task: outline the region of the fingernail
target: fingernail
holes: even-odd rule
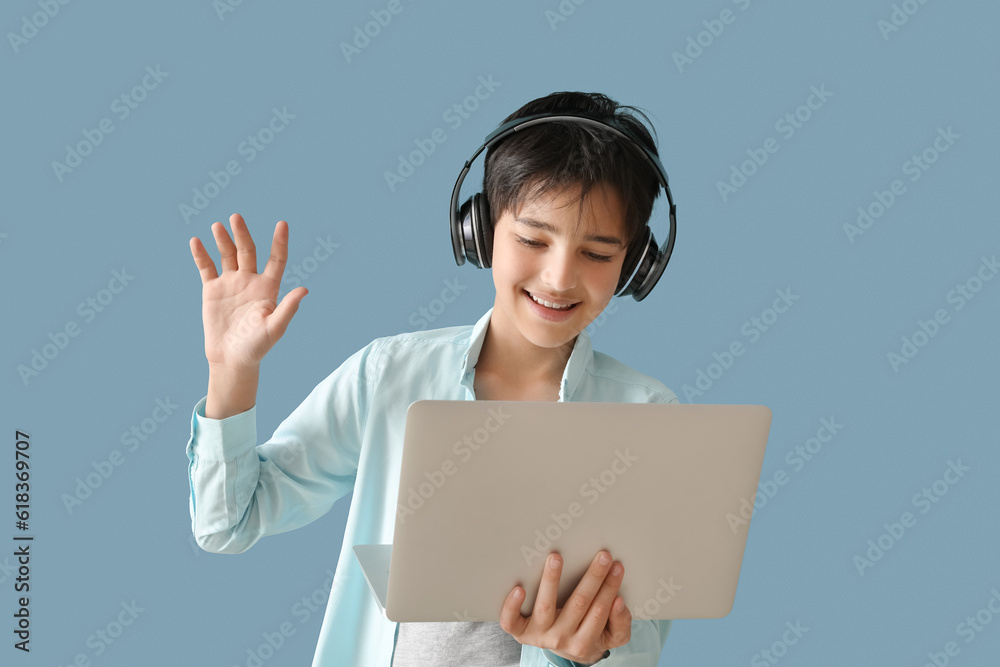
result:
[[[552,554],[549,558],[549,567],[555,569],[559,567],[561,563],[561,561],[558,555]]]
[[[606,552],[602,552],[599,558],[599,562],[603,565],[608,564],[611,560],[610,555]]]
[[[622,572],[622,567],[621,565],[616,563],[613,567],[612,570],[612,575],[617,576],[619,576]]]

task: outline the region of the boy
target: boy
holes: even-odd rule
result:
[[[486,248],[477,263],[492,267],[496,295],[493,307],[474,325],[382,337],[354,354],[316,387],[265,443],[256,447],[255,406],[260,361],[281,336],[308,290],[299,286],[275,304],[287,255],[287,224],[280,220],[274,231],[270,257],[262,274],[256,274],[256,248],[240,215],[230,217],[235,244],[220,222],[211,226],[221,257],[221,276],[197,237],[190,240],[191,251],[202,278],[206,357],[210,368],[208,395],[195,406],[189,445],[192,529],[201,548],[219,553],[243,552],[263,536],[300,527],[326,513],[338,498],[353,493],[344,541],[313,665],[407,666],[412,665],[656,665],[671,621],[634,621],[618,592],[625,570],[606,550],[598,553],[563,609],[555,606],[562,561],[557,553],[549,554],[531,616],[520,616],[524,590],[517,585],[503,602],[500,623],[392,623],[380,615],[352,553],[352,545],[392,543],[405,415],[410,402],[420,399],[678,402],[674,393],[660,383],[592,349],[585,330],[619,290],[624,267],[647,242],[647,222],[660,185],[654,169],[623,136],[586,123],[552,121],[525,128],[488,149],[484,175]],[[504,121],[545,113],[583,114],[619,123],[656,153],[652,138],[630,109],[598,94],[557,93],[527,104]]]

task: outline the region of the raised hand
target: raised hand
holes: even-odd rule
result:
[[[241,215],[235,213],[229,218],[235,242],[230,238],[223,224],[217,221],[211,227],[220,254],[222,273],[218,273],[213,261],[197,237],[190,239],[190,249],[203,283],[203,320],[205,336],[205,352],[211,372],[216,371],[234,375],[245,372],[256,372],[262,359],[284,333],[301,300],[309,292],[304,286],[287,293],[279,305],[277,301],[281,278],[287,261],[288,243],[288,230],[286,221],[279,221],[275,226],[270,255],[263,273],[257,274],[256,247]]]

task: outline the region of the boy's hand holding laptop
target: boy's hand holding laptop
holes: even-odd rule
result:
[[[523,617],[519,609],[526,593],[521,586],[515,587],[505,600],[500,619],[501,627],[522,643],[547,648],[560,656],[577,662],[592,663],[600,660],[608,649],[624,645],[630,640],[632,615],[618,592],[624,576],[624,566],[619,562],[613,561],[610,553],[602,550],[595,558],[567,602],[561,609],[557,608],[557,598],[563,561],[557,553],[550,554],[546,560],[531,616]]]
[[[406,419],[393,545],[355,546],[355,552],[377,600],[390,620],[407,622],[499,620],[502,628],[519,642],[548,649],[577,663],[597,661],[606,650],[630,643],[633,619],[719,618],[732,609],[747,536],[741,499],[753,497],[759,479],[772,412],[764,406],[510,401],[458,401],[418,400],[410,405]],[[468,436],[491,422],[495,414],[504,419],[473,452],[462,447]],[[380,554],[378,566],[365,554]]]

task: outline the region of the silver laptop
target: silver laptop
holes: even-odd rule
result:
[[[383,613],[392,621],[497,621],[510,588],[520,583],[528,593],[520,611],[530,614],[547,553],[558,550],[564,563],[557,604],[563,605],[599,550],[606,549],[626,567],[620,593],[636,619],[720,618],[732,610],[771,419],[771,409],[757,405],[702,405],[501,401],[423,401],[413,402],[407,414],[393,545],[355,545],[355,553]]]

